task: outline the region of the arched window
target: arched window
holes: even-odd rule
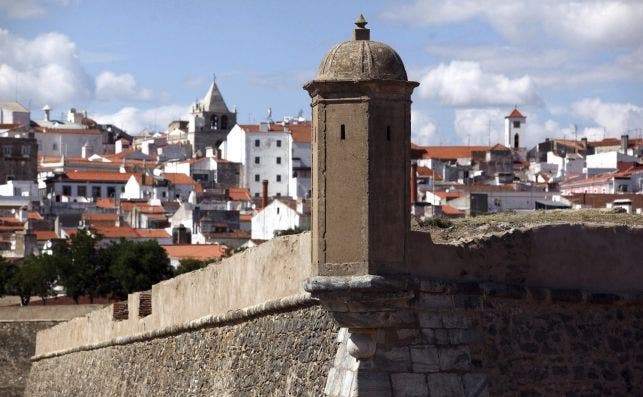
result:
[[[519,148],[519,134],[516,133],[514,137],[514,148],[517,149]]]
[[[228,119],[226,115],[223,115],[221,118],[221,129],[227,129],[228,127]]]
[[[218,129],[218,124],[219,124],[218,120],[218,116],[214,115],[213,114],[210,118],[210,129]]]

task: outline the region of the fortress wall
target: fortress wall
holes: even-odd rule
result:
[[[36,336],[37,332],[79,315],[83,315],[92,310],[101,307],[101,305],[71,305],[67,306],[50,306],[0,307],[0,396],[21,396],[26,385],[31,363],[30,358],[35,353]]]
[[[135,336],[174,332],[192,322],[198,322],[205,317],[222,315],[227,312],[255,306],[288,297],[304,295],[303,280],[310,275],[310,238],[308,233],[274,239],[258,247],[242,252],[206,268],[176,277],[154,285],[151,292],[151,314],[139,319],[138,309],[141,293],[130,294],[122,320],[114,320],[114,308],[125,309],[123,304],[112,305],[39,333],[37,343],[36,356],[44,355],[94,345],[109,345],[111,341]]]
[[[640,292],[643,284],[643,266],[639,266],[643,258],[643,228],[636,227],[578,224],[565,225],[545,225],[451,245],[432,243],[428,233],[412,232],[410,238],[409,264],[406,270],[410,274],[458,281],[491,281],[521,285],[573,289],[584,289],[595,292]]]
[[[310,302],[287,310],[247,317],[215,326],[135,343],[108,346],[103,348],[77,352],[34,362],[26,392],[26,396],[83,396],[90,395],[113,396],[231,395],[282,396],[288,395],[307,396],[321,396],[336,349],[337,326],[324,308]]]

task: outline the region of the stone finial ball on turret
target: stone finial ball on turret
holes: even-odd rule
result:
[[[370,30],[366,28],[367,22],[361,14],[354,24],[358,26],[354,30],[353,39],[334,46],[323,58],[315,78],[316,81],[343,81],[376,80],[408,81],[407,74],[403,62],[395,50],[383,43],[370,40]]]

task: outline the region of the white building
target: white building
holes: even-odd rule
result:
[[[586,166],[588,170],[590,170],[590,174],[594,174],[597,172],[591,172],[591,170],[596,170],[599,172],[613,171],[618,169],[618,163],[624,162],[625,163],[636,163],[638,158],[616,151],[609,151],[586,156]]]
[[[310,206],[308,202],[300,201],[293,201],[291,205],[286,204],[278,199],[275,199],[252,218],[251,235],[252,239],[266,240],[273,239],[275,231],[280,231],[297,228],[307,230],[310,228]]]
[[[30,127],[30,112],[24,106],[17,102],[0,102],[0,124],[17,124],[24,127]]]
[[[227,136],[227,141],[223,144],[225,160],[242,163],[241,186],[248,188],[253,196],[260,197],[262,186],[262,180],[269,180],[269,196],[290,196],[289,183],[292,173],[292,141],[290,133],[284,129],[282,125],[263,122],[258,125],[235,125]]]
[[[509,115],[505,117],[504,145],[509,148],[514,149],[520,148],[520,135],[524,135],[526,128],[526,117],[519,112],[516,107]]]

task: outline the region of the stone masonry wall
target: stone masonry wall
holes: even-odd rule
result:
[[[336,325],[325,309],[317,305],[309,305],[289,311],[262,315],[252,318],[151,340],[72,353],[34,362],[26,395],[31,396],[70,396],[74,395],[129,396],[196,396],[209,395],[226,396],[235,395],[258,396],[317,396],[322,394],[326,377],[335,354]]]
[[[643,394],[643,310],[641,306],[623,306],[569,303],[545,304],[526,300],[492,299],[484,300],[483,308],[473,317],[472,326],[480,332],[481,342],[471,345],[472,361],[477,370],[488,374],[490,394],[494,396],[549,396],[553,395],[574,396],[630,396]]]
[[[41,330],[57,324],[57,321],[24,321],[18,322],[0,321],[0,396],[4,396],[9,397],[22,395],[27,382],[28,373],[31,365],[30,358],[35,352],[36,333]]]
[[[326,305],[340,326],[337,354],[327,380],[325,394],[336,397],[365,395],[372,396],[563,396],[642,395],[643,386],[643,296],[594,293],[577,290],[559,290],[480,282],[457,283],[431,279],[359,276],[355,277],[315,277],[308,280],[305,288]]]

